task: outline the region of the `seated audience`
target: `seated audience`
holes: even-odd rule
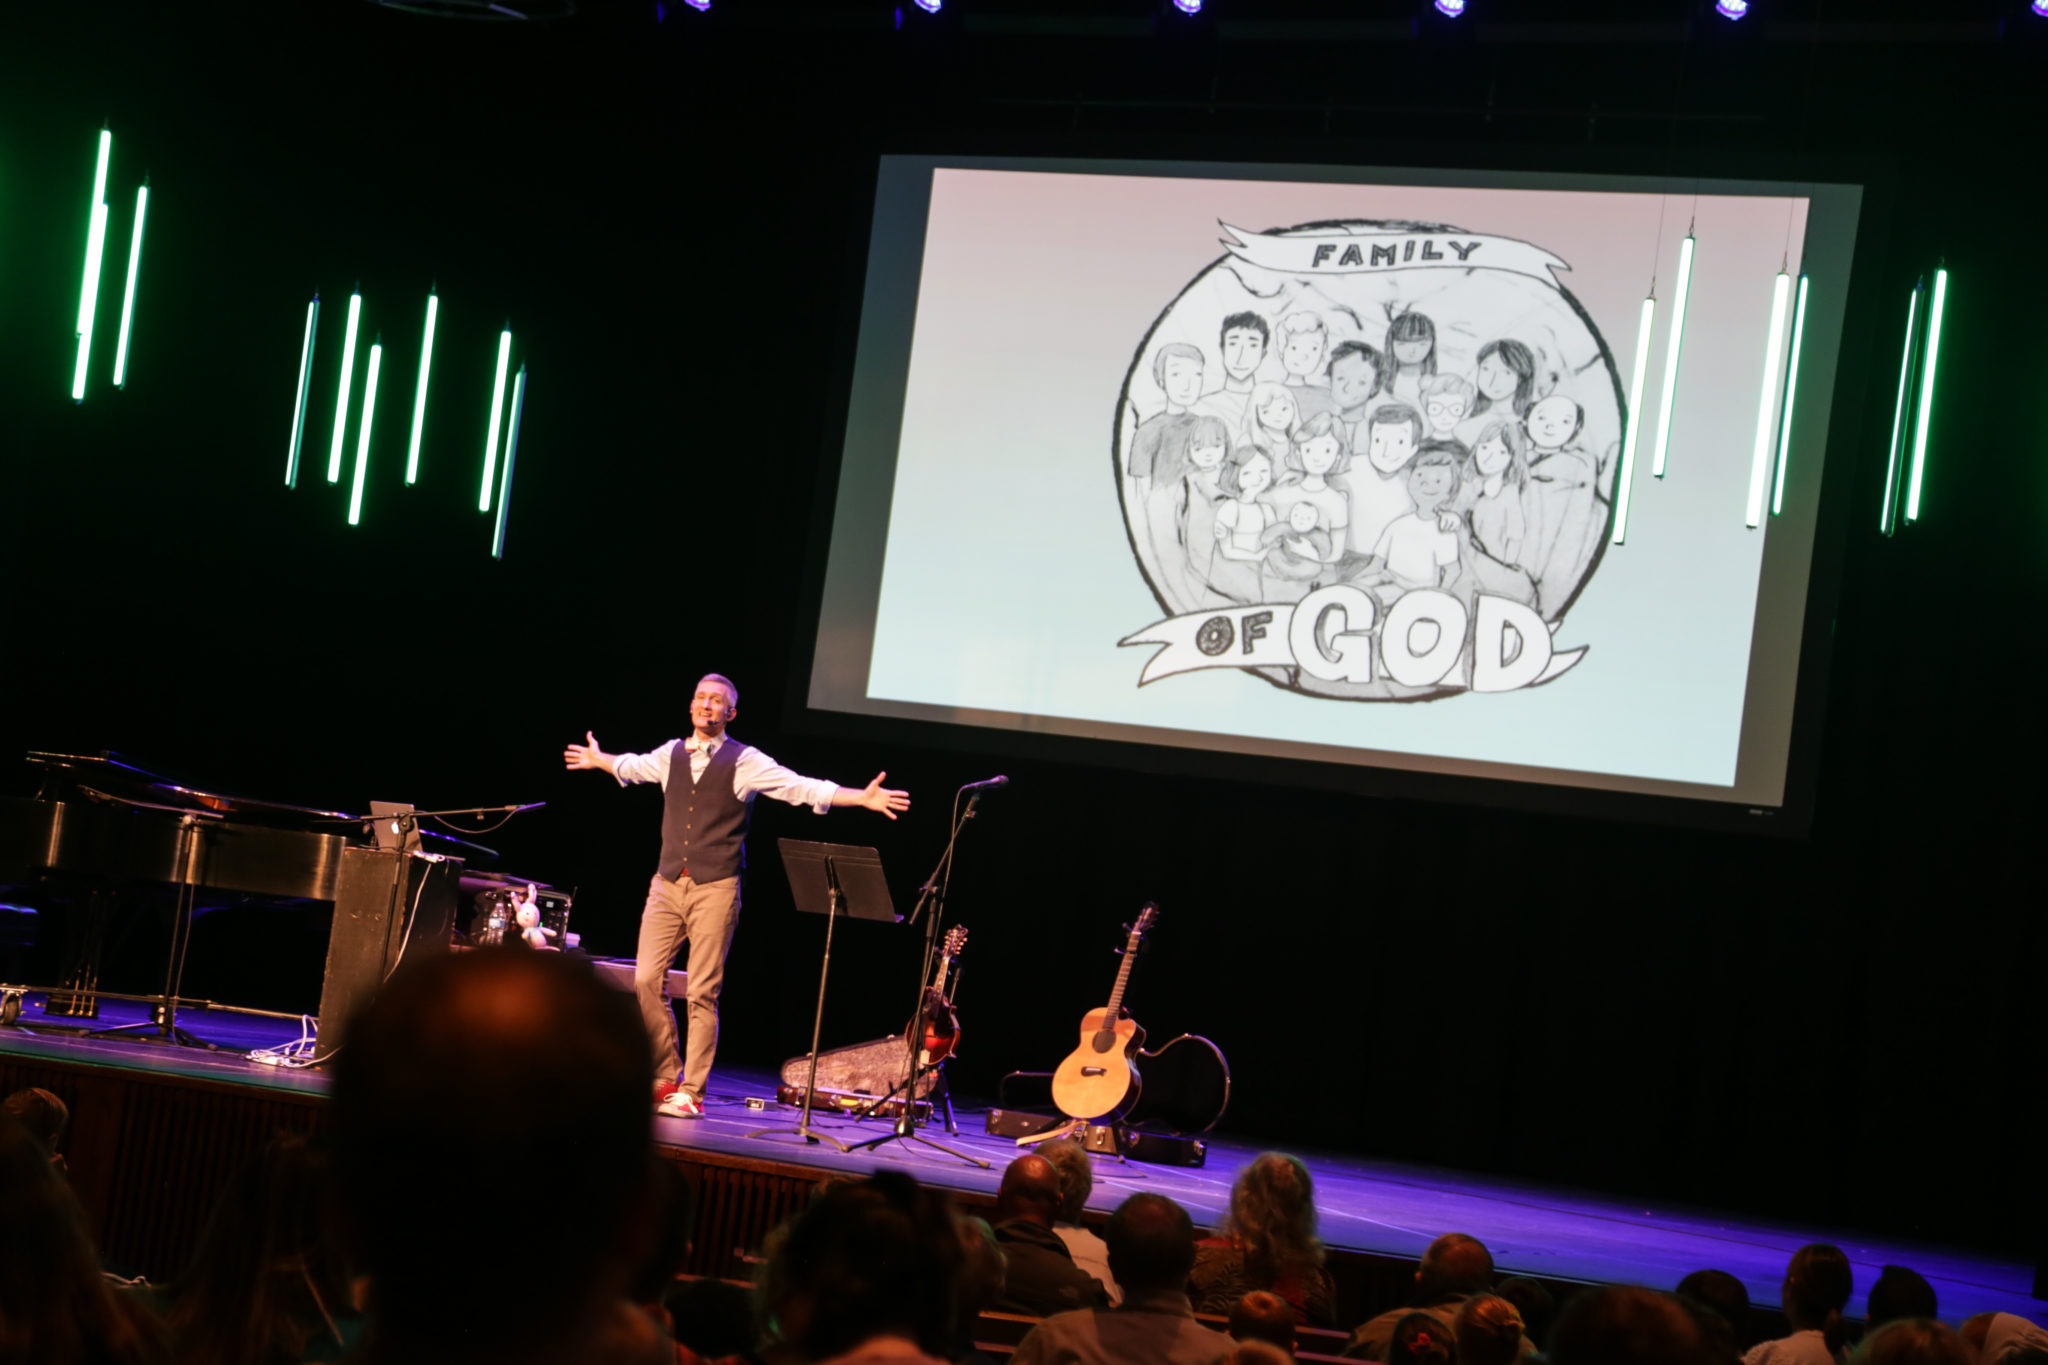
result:
[[[1524,1339],[1524,1323],[1517,1309],[1506,1299],[1497,1295],[1482,1294],[1471,1297],[1462,1304],[1454,1317],[1453,1328],[1456,1355],[1460,1365],[1511,1365],[1520,1355]]]
[[[1904,1318],[1938,1318],[1938,1301],[1934,1289],[1924,1277],[1907,1267],[1886,1265],[1869,1291],[1866,1312],[1866,1330],[1873,1330],[1885,1323]]]
[[[1292,1306],[1271,1291],[1255,1290],[1243,1296],[1228,1312],[1228,1330],[1231,1337],[1241,1343],[1253,1340],[1268,1342],[1291,1354],[1297,1347],[1296,1321]]]
[[[1278,1152],[1257,1156],[1238,1174],[1220,1236],[1201,1240],[1189,1288],[1198,1312],[1225,1313],[1246,1293],[1256,1288],[1274,1292],[1290,1304],[1299,1322],[1329,1323],[1334,1316],[1334,1288],[1323,1266],[1324,1247],[1316,1235],[1317,1216],[1310,1173],[1298,1159]]]
[[[1524,1322],[1524,1336],[1540,1350],[1547,1344],[1550,1328],[1557,1311],[1557,1300],[1540,1281],[1527,1277],[1518,1276],[1504,1279],[1493,1291],[1515,1305]]]
[[[1975,1365],[2020,1365],[2019,1357],[2027,1352],[2048,1350],[2048,1332],[2019,1315],[2004,1313],[1986,1313],[1973,1316],[1962,1323],[1959,1334]]]
[[[170,1359],[163,1328],[136,1297],[116,1291],[101,1273],[78,1201],[57,1170],[41,1137],[10,1116],[0,1115],[0,1280],[0,1365],[43,1365],[47,1362],[91,1361],[96,1365],[165,1365]]]
[[[1075,1264],[1102,1285],[1112,1308],[1121,1302],[1121,1291],[1108,1269],[1106,1245],[1100,1237],[1080,1223],[1093,1183],[1092,1158],[1080,1144],[1070,1139],[1060,1139],[1038,1145],[1037,1152],[1053,1163],[1059,1173],[1062,1197],[1060,1212],[1054,1223],[1054,1230],[1066,1244]]]
[[[760,1335],[751,1294],[745,1287],[723,1280],[708,1278],[675,1282],[661,1300],[671,1326],[671,1334],[678,1345],[699,1358],[710,1359],[738,1355],[754,1347]]]
[[[659,1327],[673,1335],[673,1323],[665,1300],[688,1261],[694,1224],[696,1199],[695,1190],[677,1165],[659,1160],[651,1167],[648,1198],[656,1237],[629,1290],[629,1296]]]
[[[409,962],[356,1022],[336,1059],[333,1099],[338,1186],[357,1268],[370,1278],[364,1365],[418,1361],[441,1365],[581,1365],[674,1362],[676,1348],[626,1298],[659,1235],[649,1197],[653,1157],[648,1106],[654,1071],[647,1036],[631,1000],[557,954],[485,950]],[[481,1301],[450,1278],[500,1266],[531,1288]]]
[[[69,1108],[59,1096],[44,1088],[27,1088],[8,1095],[0,1105],[6,1115],[17,1120],[33,1135],[44,1150],[49,1160],[61,1170],[66,1165],[59,1149],[69,1118]]]
[[[182,1275],[165,1290],[163,1314],[180,1361],[222,1365],[290,1365],[294,1362],[338,1360],[357,1345],[363,1325],[353,1303],[351,1274],[332,1211],[330,1158],[302,1135],[286,1134],[273,1139],[242,1165],[222,1191]]]
[[[1850,1358],[1854,1365],[1973,1365],[1972,1357],[1957,1333],[1929,1316],[1894,1317],[1872,1327]]]
[[[964,1257],[952,1360],[958,1365],[995,1365],[992,1359],[975,1345],[975,1329],[980,1313],[997,1309],[1003,1297],[1006,1280],[1006,1259],[990,1225],[986,1219],[962,1215],[955,1220]]]
[[[1389,1365],[1456,1365],[1455,1335],[1437,1314],[1409,1310],[1395,1323],[1387,1342],[1385,1359]]]
[[[1751,1343],[1749,1335],[1750,1302],[1746,1288],[1738,1278],[1726,1271],[1707,1269],[1689,1273],[1677,1286],[1675,1292],[1680,1299],[1709,1311],[1714,1318],[1704,1324],[1709,1332],[1722,1337],[1721,1344],[1727,1348],[1727,1353],[1739,1356]]]
[[[1412,1308],[1400,1308],[1378,1315],[1355,1329],[1343,1355],[1374,1360],[1385,1360],[1387,1344],[1397,1323],[1415,1309],[1434,1315],[1448,1332],[1458,1309],[1469,1297],[1488,1290],[1494,1274],[1492,1258],[1484,1245],[1475,1238],[1459,1233],[1447,1233],[1433,1240],[1422,1255],[1415,1277],[1416,1289]]]
[[[1113,1213],[1105,1229],[1111,1270],[1125,1294],[1121,1307],[1073,1311],[1050,1317],[1026,1334],[1012,1357],[1012,1365],[1217,1365],[1234,1349],[1230,1339],[1197,1322],[1185,1287],[1196,1257],[1193,1227],[1186,1211],[1169,1199],[1150,1193],[1131,1196]]]
[[[1050,1160],[1036,1153],[1026,1153],[1013,1160],[1004,1172],[998,1192],[994,1233],[1006,1259],[1004,1290],[997,1307],[1006,1312],[1037,1316],[1108,1304],[1105,1291],[1092,1277],[1075,1265],[1066,1243],[1052,1227],[1063,1203],[1059,1173]]]
[[[1852,1273],[1846,1254],[1830,1244],[1810,1244],[1793,1253],[1782,1285],[1781,1303],[1792,1332],[1788,1336],[1756,1344],[1743,1355],[1743,1365],[1833,1365],[1842,1359],[1847,1330],[1843,1314],[1853,1292]]]
[[[1266,1341],[1253,1339],[1238,1342],[1222,1360],[1221,1365],[1295,1365],[1292,1353]]]
[[[1547,1359],[1550,1365],[1708,1365],[1714,1359],[1696,1320],[1675,1298],[1634,1286],[1610,1286],[1581,1292],[1564,1305],[1553,1328]]]

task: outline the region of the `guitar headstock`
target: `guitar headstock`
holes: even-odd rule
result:
[[[1156,924],[1159,913],[1156,902],[1147,902],[1135,920],[1127,926],[1133,944],[1142,939]]]
[[[941,952],[942,956],[948,959],[956,958],[963,950],[968,937],[968,929],[963,926],[956,926],[948,931],[943,942]]]

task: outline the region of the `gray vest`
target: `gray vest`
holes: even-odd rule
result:
[[[749,820],[749,804],[735,794],[735,768],[749,747],[727,736],[709,761],[700,780],[691,779],[691,757],[680,740],[672,750],[666,792],[659,876],[673,882],[687,875],[700,884],[737,876],[744,866],[744,840]]]

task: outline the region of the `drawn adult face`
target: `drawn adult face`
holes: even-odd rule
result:
[[[1553,450],[1561,448],[1572,438],[1579,423],[1579,410],[1575,401],[1563,395],[1554,395],[1534,405],[1524,421],[1533,444],[1542,449]]]
[[[1304,501],[1294,504],[1289,513],[1289,522],[1291,529],[1300,534],[1307,534],[1315,529],[1318,523],[1317,511],[1313,504]]]
[[[1241,380],[1249,378],[1263,360],[1266,340],[1257,330],[1249,328],[1233,328],[1223,334],[1222,343],[1224,368],[1231,378]]]
[[[1225,447],[1221,442],[1191,445],[1188,454],[1189,461],[1196,467],[1204,471],[1213,471],[1219,468],[1225,456]]]
[[[1292,376],[1305,377],[1313,374],[1320,364],[1324,347],[1325,334],[1316,332],[1290,333],[1283,344],[1281,359],[1285,372]]]
[[[1259,423],[1268,430],[1284,434],[1292,430],[1298,416],[1298,408],[1293,397],[1283,391],[1273,396],[1269,401],[1258,409],[1257,415]]]
[[[1409,472],[1408,491],[1419,512],[1432,511],[1444,504],[1449,498],[1455,473],[1454,466],[1441,464],[1417,466]]]
[[[1432,342],[1425,339],[1396,341],[1391,345],[1395,357],[1402,365],[1419,365],[1427,358],[1433,347]]]
[[[1468,406],[1467,401],[1462,395],[1446,393],[1428,399],[1426,405],[1427,417],[1432,429],[1442,434],[1453,430],[1464,417]]]
[[[1331,433],[1306,439],[1299,445],[1298,452],[1301,463],[1308,474],[1319,476],[1327,474],[1337,462],[1339,448],[1336,436]]]
[[[1167,357],[1163,369],[1164,389],[1169,402],[1178,407],[1188,407],[1200,396],[1204,365],[1200,359],[1176,355]]]
[[[1238,474],[1238,491],[1247,502],[1272,484],[1273,475],[1271,461],[1262,454],[1256,454],[1240,466]]]
[[[1330,384],[1332,396],[1341,409],[1350,410],[1365,402],[1378,386],[1378,371],[1366,356],[1355,353],[1347,353],[1332,361],[1330,368]]]
[[[1509,465],[1510,455],[1508,446],[1502,438],[1496,436],[1480,443],[1474,450],[1474,459],[1479,472],[1489,477],[1502,472]]]
[[[1382,474],[1391,474],[1400,469],[1414,453],[1416,443],[1413,425],[1409,422],[1373,425],[1370,430],[1367,453],[1370,464]]]
[[[1501,402],[1512,398],[1519,385],[1519,377],[1515,371],[1501,360],[1497,354],[1490,354],[1480,361],[1475,375],[1478,390],[1492,402]]]

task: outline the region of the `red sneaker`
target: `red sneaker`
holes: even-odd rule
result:
[[[657,1108],[672,1095],[678,1091],[679,1085],[675,1082],[658,1080],[653,1083],[653,1102]]]
[[[656,1113],[662,1116],[686,1119],[701,1119],[704,1112],[698,1100],[687,1091],[677,1089],[660,1102],[656,1109]]]

